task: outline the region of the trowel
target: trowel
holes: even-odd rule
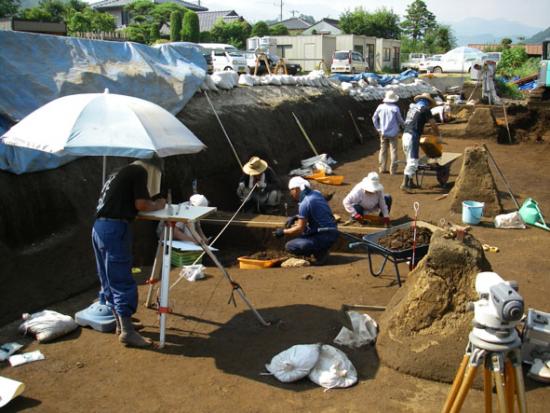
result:
[[[338,318],[342,325],[352,331],[354,331],[353,325],[348,313],[350,311],[354,310],[365,311],[369,310],[374,311],[386,311],[386,306],[364,305],[358,305],[342,304],[341,308],[338,314]]]

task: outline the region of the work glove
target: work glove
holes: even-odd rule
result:
[[[258,188],[263,191],[267,186],[267,184],[263,182],[262,182],[258,184]]]
[[[244,190],[245,186],[244,182],[239,182],[238,188],[240,189],[238,190]]]
[[[363,217],[362,215],[356,212],[352,215],[352,219],[358,221],[362,221]]]
[[[282,238],[284,235],[284,229],[282,228],[277,228],[273,233],[273,235],[277,238]]]
[[[384,217],[383,220],[384,225],[386,228],[390,226],[390,218],[388,217]]]
[[[291,228],[295,223],[298,219],[298,217],[299,216],[295,215],[289,218],[288,218],[285,224],[285,228]]]

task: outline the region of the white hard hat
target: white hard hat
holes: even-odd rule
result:
[[[195,194],[190,197],[189,201],[192,206],[207,207],[209,203],[207,199],[204,195],[199,194]]]
[[[297,188],[301,190],[303,190],[307,187],[308,189],[310,186],[310,182],[305,179],[301,177],[297,176],[290,179],[288,185],[288,189],[291,190]]]

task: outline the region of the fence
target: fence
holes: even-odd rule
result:
[[[128,38],[125,32],[121,31],[117,31],[115,32],[76,32],[72,34],[73,37],[86,38],[84,39],[96,40],[117,41],[121,42],[128,41]]]

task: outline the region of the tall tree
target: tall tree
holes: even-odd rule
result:
[[[383,8],[377,9],[374,13],[370,13],[359,7],[352,12],[348,10],[340,16],[340,26],[344,33],[371,36],[382,38],[398,39],[401,33],[401,29],[399,25],[400,20],[398,15],[394,13],[391,9]]]
[[[178,10],[172,12],[170,16],[170,41],[174,42],[179,41],[181,40],[182,20],[182,13]]]
[[[433,29],[429,30],[424,37],[422,48],[423,51],[435,54],[438,53],[445,53],[452,49],[456,47],[456,40],[453,33],[451,28],[446,25],[438,25]]]
[[[415,0],[410,4],[408,5],[405,13],[404,20],[401,24],[404,33],[410,37],[415,42],[424,38],[424,37],[428,31],[434,29],[436,25],[436,19],[433,13],[429,11],[425,2],[421,0]]]
[[[200,28],[198,15],[194,11],[188,10],[185,15],[183,21],[181,35],[182,40],[185,41],[198,43],[200,39]]]
[[[275,36],[285,35],[289,35],[289,31],[287,27],[283,24],[279,23],[272,26],[269,30],[269,34]]]
[[[0,0],[0,17],[7,17],[15,15],[17,13],[20,2],[19,0]]]
[[[269,35],[269,27],[265,21],[259,21],[253,25],[252,28],[251,34],[252,36],[261,37]]]
[[[234,21],[230,23],[226,23],[220,18],[214,25],[211,30],[210,33],[212,41],[223,43],[228,43],[239,49],[243,49],[247,38],[250,37],[251,27],[246,21]]]

